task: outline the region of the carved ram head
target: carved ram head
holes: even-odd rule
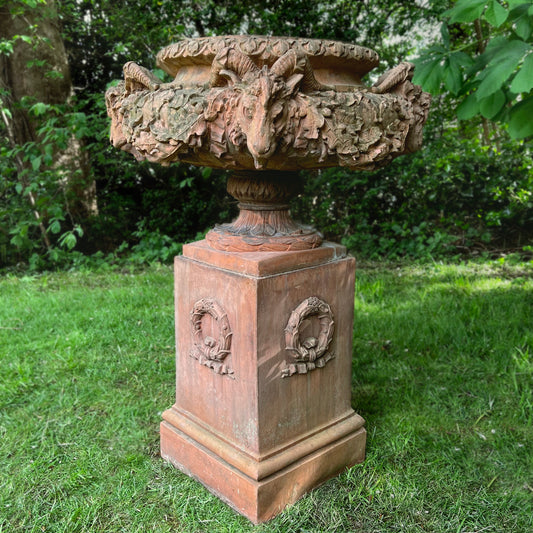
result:
[[[289,103],[295,96],[298,91],[306,92],[329,89],[316,81],[307,56],[298,54],[291,49],[278,59],[270,68],[265,64],[261,69],[247,56],[234,48],[225,48],[218,53],[213,62],[210,83],[211,87],[231,85],[238,95],[236,107],[232,110],[234,114],[230,120],[235,122],[246,139],[247,148],[254,160],[255,168],[260,169],[265,167],[268,160],[276,150],[280,135],[287,122]]]

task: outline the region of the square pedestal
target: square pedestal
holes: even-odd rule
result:
[[[183,255],[175,259],[176,345],[176,402],[163,416],[161,427],[161,456],[181,470],[198,480],[229,505],[255,523],[266,521],[314,487],[348,467],[363,460],[366,438],[363,419],[350,408],[355,260],[346,256],[344,247],[327,243],[314,250],[291,252],[230,253],[213,250],[202,241],[184,246]]]

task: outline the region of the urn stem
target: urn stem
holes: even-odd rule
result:
[[[297,172],[256,171],[234,172],[228,179],[227,188],[229,194],[238,200],[239,215],[232,223],[218,225],[206,235],[206,239],[212,248],[221,250],[246,252],[257,251],[285,251],[311,249],[320,246],[323,237],[314,228],[300,224],[292,219],[289,210],[289,200],[296,195],[300,186],[300,180]]]

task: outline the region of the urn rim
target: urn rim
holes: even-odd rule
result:
[[[253,59],[260,67],[264,64],[270,66],[289,49],[295,49],[306,55],[314,68],[327,68],[333,70],[337,68],[348,69],[362,77],[379,65],[379,54],[372,49],[351,43],[333,40],[294,37],[249,35],[225,35],[183,39],[165,47],[157,55],[157,65],[172,77],[176,76],[182,67],[211,65],[214,57],[222,49],[226,47],[235,47]]]

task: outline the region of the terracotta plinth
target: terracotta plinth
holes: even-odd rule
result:
[[[300,252],[259,252],[238,254],[214,250],[203,241],[184,246],[183,256],[175,259],[176,337],[177,341],[176,404],[164,413],[161,428],[161,456],[194,478],[255,524],[270,519],[311,489],[347,467],[363,460],[366,436],[364,420],[351,409],[352,328],[355,263],[342,246],[327,243],[318,248]]]

